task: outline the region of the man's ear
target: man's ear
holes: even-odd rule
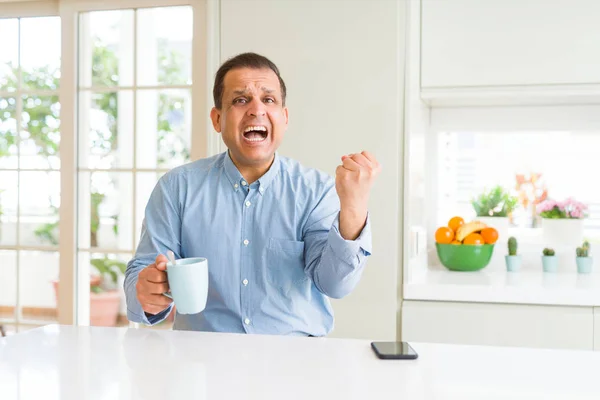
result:
[[[221,111],[219,110],[215,107],[213,107],[210,113],[210,117],[214,128],[216,132],[221,133]]]
[[[286,127],[287,127],[289,119],[288,108],[286,107],[285,106],[283,110],[285,117],[285,121]]]

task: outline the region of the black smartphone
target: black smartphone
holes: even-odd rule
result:
[[[414,349],[406,342],[372,342],[371,346],[378,358],[383,359],[417,359],[418,355]]]

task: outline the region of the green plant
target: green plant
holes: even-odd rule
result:
[[[491,189],[483,192],[477,197],[472,199],[471,203],[478,217],[507,217],[513,212],[518,203],[518,198],[515,196],[511,196],[509,192],[499,185]]]
[[[576,250],[576,256],[579,257],[589,257],[590,245],[588,241],[584,241],[584,242],[580,248],[579,246]]]
[[[95,258],[90,260],[90,264],[95,268],[102,278],[103,281],[109,278],[114,287],[118,282],[118,277],[125,274],[126,267],[126,263],[116,260],[110,259],[106,256],[102,258]],[[99,293],[103,291],[102,287],[98,285],[91,286],[91,291],[95,293]]]
[[[518,243],[516,238],[514,237],[510,237],[508,241],[508,251],[510,256],[513,256],[517,255]]]
[[[554,249],[550,248],[544,248],[543,251],[543,255],[546,256],[555,256],[555,252]]]

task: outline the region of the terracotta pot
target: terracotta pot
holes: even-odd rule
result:
[[[119,312],[120,298],[119,292],[115,290],[116,291],[108,291],[100,293],[90,293],[90,324],[93,326],[116,326],[118,314]]]
[[[120,301],[120,293],[116,291],[108,291],[100,293],[96,293],[90,292],[90,326],[116,326],[119,311]],[[55,293],[55,298],[58,305],[59,282],[57,281],[52,281]]]

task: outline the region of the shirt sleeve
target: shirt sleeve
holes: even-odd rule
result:
[[[368,213],[366,223],[359,236],[354,240],[347,240],[342,237],[339,230],[339,200],[334,186],[332,185],[311,213],[308,219],[304,235],[305,247],[306,271],[313,281],[316,287],[325,295],[332,298],[341,298],[352,292],[360,280],[367,258],[371,255],[372,249],[371,224]]]
[[[164,320],[171,313],[172,305],[163,311],[155,315],[149,314],[144,312],[136,294],[136,285],[139,273],[142,269],[153,263],[159,254],[166,254],[167,250],[172,250],[177,258],[181,258],[181,217],[179,211],[177,185],[172,173],[168,173],[159,180],[152,193],[146,207],[139,244],[133,259],[129,261],[126,269],[124,285],[127,307],[127,316],[130,321],[150,325],[156,324]]]

